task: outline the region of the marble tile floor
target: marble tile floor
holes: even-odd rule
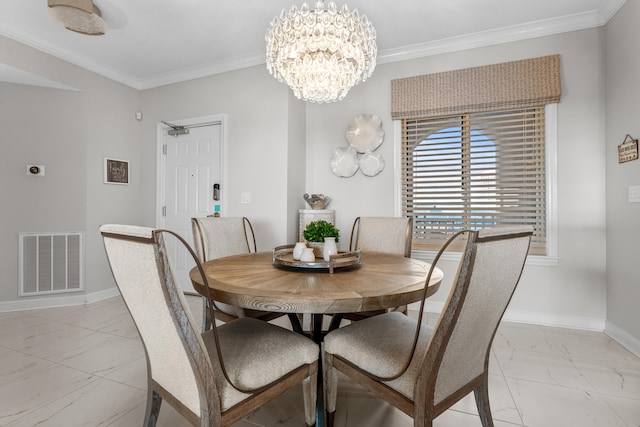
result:
[[[89,305],[6,313],[0,313],[0,427],[63,426],[111,426],[126,427],[142,425],[146,395],[146,367],[143,349],[134,326],[121,299],[117,297]],[[495,427],[523,426],[532,427],[640,427],[640,359],[602,333],[530,325],[503,323],[494,342],[490,366],[490,394]],[[407,427],[413,424],[409,417],[374,397],[364,389],[342,377],[340,385],[335,427]],[[301,388],[293,388],[240,422],[234,427],[299,427],[304,425]],[[481,426],[473,398],[470,394],[435,420],[435,427],[468,427]],[[161,410],[158,427],[181,427],[189,424],[165,402]],[[193,297],[193,310],[200,314],[200,301]],[[435,315],[430,315],[429,322],[435,321]]]

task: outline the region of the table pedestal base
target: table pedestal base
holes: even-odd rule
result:
[[[295,314],[288,314],[293,330],[298,333],[308,336],[321,347],[323,338],[326,333],[322,329],[324,314],[312,314],[312,328],[309,334],[303,330],[299,317]],[[320,352],[320,357],[318,365],[317,382],[317,393],[316,416],[316,426],[321,427],[325,426],[324,390],[323,383],[323,378],[322,355]],[[328,332],[332,330],[330,327]],[[332,326],[334,322],[332,319]]]

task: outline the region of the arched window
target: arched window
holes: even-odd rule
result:
[[[497,226],[532,224],[535,230],[531,250],[531,254],[546,255],[546,202],[544,106],[523,109],[458,115],[445,117],[402,120],[402,214],[414,219],[414,249],[437,250],[450,235],[461,229],[478,229]]]

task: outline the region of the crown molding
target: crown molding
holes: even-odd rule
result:
[[[618,11],[621,7],[625,4],[626,0],[608,0],[603,6],[602,8],[597,11],[599,17],[600,25],[605,25]]]
[[[627,0],[609,0],[601,9],[588,12],[539,21],[455,37],[379,51],[377,59],[378,64],[389,63],[482,47],[552,35],[602,26],[606,24],[624,4]],[[241,57],[231,58],[222,62],[212,63],[206,66],[150,78],[142,81],[140,86],[145,89],[171,84],[193,79],[264,64],[265,60],[264,52],[260,52]]]
[[[609,0],[598,10],[481,32],[379,51],[377,60],[379,64],[389,63],[517,41],[597,27],[605,25],[624,4],[627,0]],[[110,79],[138,90],[149,89],[264,64],[265,60],[265,52],[259,52],[227,59],[192,68],[187,68],[142,79],[121,72],[113,68],[92,62],[63,49],[44,43],[8,25],[2,25],[0,29],[0,34]]]
[[[90,61],[67,50],[52,45],[34,37],[8,24],[4,23],[0,27],[0,35],[1,35],[55,57],[107,78],[139,90],[140,86],[139,80],[134,77],[110,67]]]
[[[607,4],[605,9],[538,21],[486,31],[473,33],[462,36],[448,38],[381,51],[378,56],[378,63],[382,64],[459,51],[541,37],[602,26],[616,13],[626,0],[611,0]]]
[[[139,89],[147,89],[195,79],[256,66],[265,64],[265,52],[260,52],[242,56],[235,57],[220,61],[212,62],[203,66],[180,70],[176,72],[166,73],[153,76],[147,79],[144,79],[139,82]]]

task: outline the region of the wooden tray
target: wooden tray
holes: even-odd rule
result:
[[[272,262],[274,266],[287,267],[305,269],[328,269],[329,273],[333,273],[335,268],[351,267],[360,265],[361,257],[361,250],[350,252],[339,252],[338,254],[332,255],[330,261],[326,261],[322,258],[318,258],[313,262],[306,262],[293,259],[293,249],[295,245],[284,245],[273,248],[273,255]]]

